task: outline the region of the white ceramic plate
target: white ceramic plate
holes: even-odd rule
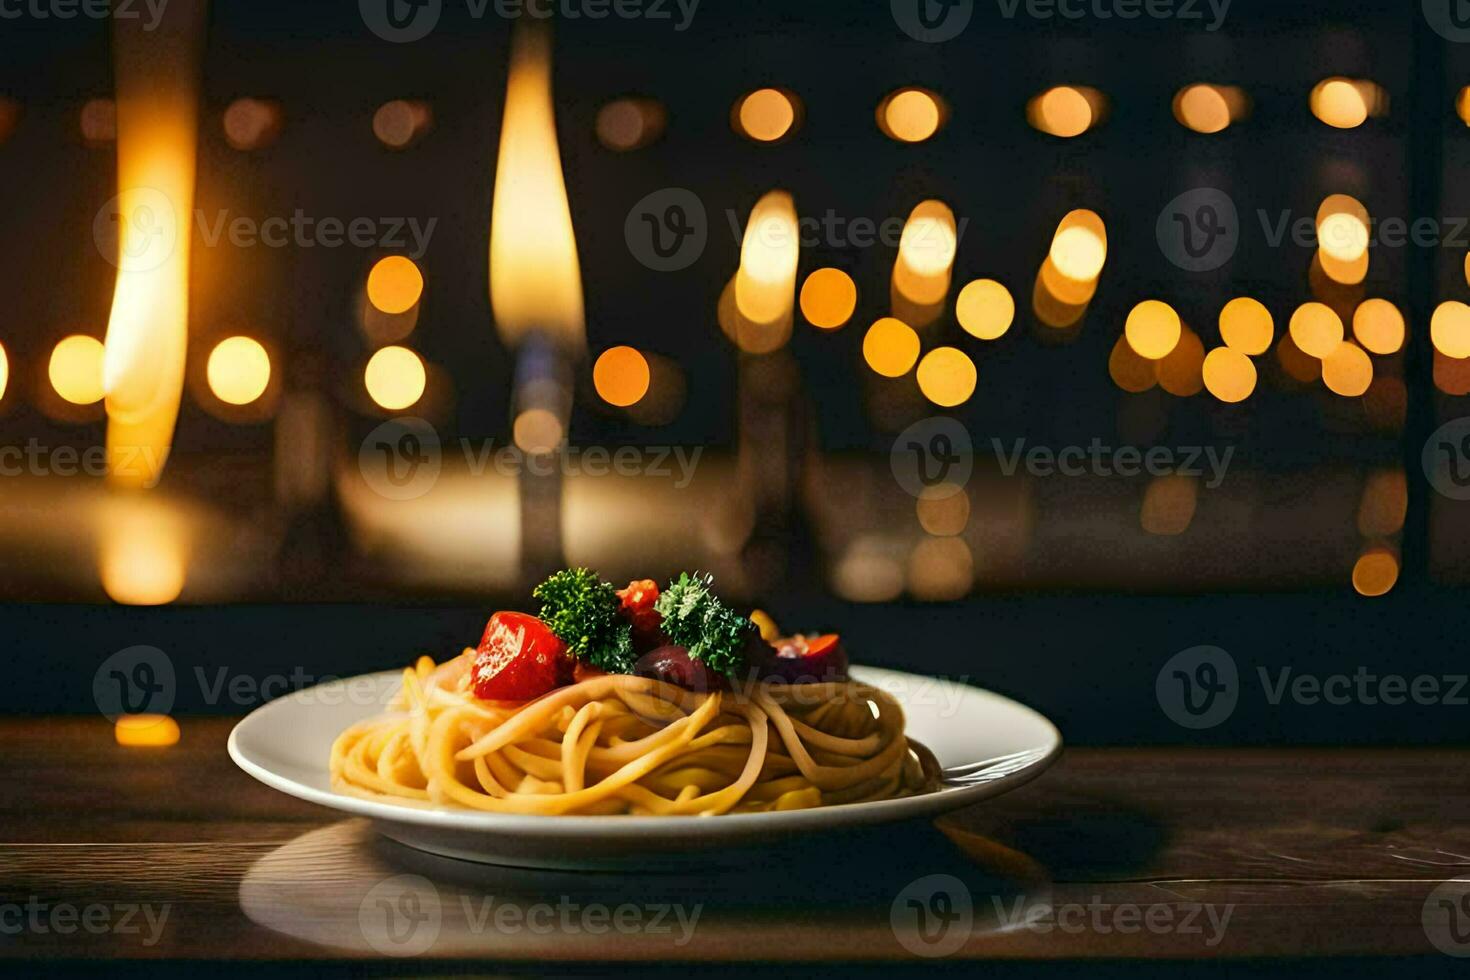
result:
[[[994,693],[954,682],[889,670],[853,668],[853,678],[887,690],[904,706],[908,734],[931,748],[943,768],[971,767],[970,782],[917,797],[804,810],[705,817],[563,816],[512,815],[453,809],[416,809],[339,794],[331,789],[328,762],[332,742],[347,726],[383,711],[401,682],[401,670],[335,681],[280,698],[255,710],[232,730],[227,747],[233,760],[250,775],[281,792],[336,810],[372,819],[381,833],[411,847],[450,857],[515,866],[559,868],[610,868],[668,860],[713,859],[792,835],[932,816],[1005,793],[1035,778],[1057,758],[1063,744],[1058,730],[1040,713]]]

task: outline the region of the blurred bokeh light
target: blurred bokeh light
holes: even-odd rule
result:
[[[242,406],[254,402],[266,392],[271,380],[271,364],[269,354],[260,342],[248,336],[234,336],[222,340],[210,353],[207,363],[207,378],[210,389],[217,398],[229,405]]]
[[[59,342],[52,351],[48,367],[48,377],[55,392],[64,400],[75,405],[89,405],[101,401],[105,394],[103,382],[103,368],[104,350],[102,342],[92,336],[72,335]]]
[[[364,373],[364,382],[368,394],[380,407],[392,411],[405,409],[415,404],[423,397],[427,383],[427,375],[424,363],[415,352],[400,346],[388,346],[374,353],[367,363]]]

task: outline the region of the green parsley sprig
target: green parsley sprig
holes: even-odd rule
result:
[[[748,636],[756,628],[752,622],[724,604],[711,590],[713,576],[683,573],[661,593],[654,607],[662,616],[662,629],[674,644],[685,647],[690,657],[727,676],[736,676],[747,667],[746,646]]]
[[[533,596],[541,602],[540,617],[577,658],[590,665],[610,673],[632,674],[635,661],[630,625],[619,617],[620,600],[614,587],[586,568],[575,568],[557,572],[533,590]]]

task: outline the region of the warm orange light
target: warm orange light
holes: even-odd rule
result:
[[[1237,403],[1245,400],[1254,392],[1257,382],[1257,370],[1248,356],[1230,347],[1219,347],[1209,352],[1203,363],[1203,378],[1206,387],[1214,397],[1225,403]]]
[[[1090,283],[1098,278],[1105,264],[1108,250],[1106,228],[1100,216],[1091,210],[1078,209],[1066,214],[1059,223],[1050,248],[1049,257],[1055,269],[1067,278],[1079,283]]]
[[[1290,334],[1296,346],[1304,353],[1319,359],[1326,357],[1344,340],[1344,326],[1340,317],[1329,307],[1319,302],[1308,302],[1299,307],[1292,316],[1289,327]]]
[[[1394,354],[1402,348],[1406,333],[1406,327],[1403,315],[1393,303],[1381,298],[1371,298],[1358,305],[1353,317],[1353,333],[1360,344],[1370,352],[1381,355]]]
[[[1085,315],[1096,290],[1096,282],[1079,284],[1057,272],[1048,257],[1044,262],[1034,281],[1032,295],[1032,311],[1040,323],[1060,331],[1069,331],[1079,323]],[[1057,334],[1062,341],[1075,336],[1075,332]],[[1059,289],[1059,284],[1066,286]]]
[[[551,452],[559,446],[565,437],[565,429],[558,415],[549,409],[533,408],[520,412],[513,425],[513,439],[518,448],[529,454],[539,455]]]
[[[8,388],[9,374],[9,357],[3,345],[0,345],[0,398],[3,398]]]
[[[918,88],[909,88],[897,92],[885,99],[880,106],[878,115],[880,127],[885,134],[900,142],[915,143],[924,141],[935,135],[943,121],[944,113],[942,103],[934,93]]]
[[[89,100],[83,105],[79,119],[80,130],[84,141],[95,146],[114,141],[116,137],[116,103],[111,99],[102,98]]]
[[[1221,87],[1209,84],[1194,84],[1180,90],[1174,100],[1174,114],[1180,124],[1193,131],[1205,134],[1219,133],[1229,127],[1232,121],[1232,115],[1230,103]]]
[[[662,105],[652,99],[631,97],[612,100],[599,110],[595,124],[595,130],[600,143],[609,149],[620,152],[626,152],[644,147],[654,142],[663,131],[666,123],[667,115]]]
[[[203,44],[205,4],[170,4],[161,25],[118,19],[112,25],[116,71],[118,195],[105,216],[119,236],[115,255],[118,271],[106,335],[103,372],[108,420],[107,444],[110,482],[120,486],[152,487],[161,477],[173,439],[184,382],[189,314],[190,253],[193,228],[199,80]]]
[[[402,410],[418,402],[426,389],[427,375],[424,363],[415,352],[400,346],[389,346],[379,350],[368,361],[364,374],[364,384],[370,396],[380,407],[392,411]]]
[[[1456,97],[1455,105],[1456,113],[1460,120],[1468,126],[1470,126],[1470,87],[1465,87],[1460,89]],[[1470,260],[1469,256],[1466,260]]]
[[[1250,356],[1258,356],[1268,351],[1274,337],[1274,321],[1268,309],[1261,302],[1249,297],[1238,297],[1227,303],[1220,313],[1219,326],[1222,338],[1226,345]]]
[[[1431,337],[1434,348],[1448,358],[1457,359],[1470,358],[1470,306],[1456,301],[1448,301],[1436,308],[1431,321]]]
[[[600,397],[610,404],[619,407],[629,407],[640,401],[648,392],[651,380],[651,373],[648,361],[637,349],[626,346],[619,346],[608,349],[598,358],[593,371],[594,385]]]
[[[260,398],[268,388],[271,375],[271,365],[268,351],[257,341],[247,336],[234,336],[221,341],[211,352],[207,361],[206,374],[209,387],[216,397],[228,404],[241,406],[250,404]]]
[[[932,496],[923,496],[917,502],[917,515],[921,526],[929,534],[940,537],[956,536],[962,534],[968,524],[971,508],[968,492],[962,487],[948,485]]]
[[[490,297],[496,328],[508,346],[516,346],[531,332],[549,333],[565,348],[580,353],[585,347],[585,318],[580,267],[556,132],[552,88],[550,34],[542,28],[517,30],[513,39],[493,197],[489,258]]]
[[[1136,305],[1128,316],[1125,327],[1125,335],[1131,347],[1141,356],[1150,360],[1159,360],[1169,354],[1179,342],[1182,332],[1182,323],[1176,311],[1166,303],[1155,300],[1146,300]]]
[[[803,315],[813,326],[826,330],[835,330],[845,325],[853,315],[857,301],[857,288],[851,277],[842,270],[828,267],[817,269],[809,275],[803,284],[800,295],[800,304]]]
[[[407,148],[427,133],[432,123],[432,112],[427,103],[416,100],[396,99],[383,104],[376,110],[372,122],[372,129],[378,140],[390,149],[399,150]]]
[[[917,378],[920,389],[924,396],[938,406],[949,408],[962,404],[974,394],[977,380],[977,370],[972,360],[959,349],[951,347],[939,347],[929,352],[918,365]]]
[[[899,260],[916,275],[924,278],[946,275],[952,266],[957,248],[957,227],[953,211],[941,201],[927,200],[915,207],[908,218],[901,233],[899,249]]]
[[[1004,335],[1013,323],[1015,314],[1015,302],[1009,290],[999,282],[987,278],[969,282],[960,292],[956,302],[956,317],[962,328],[977,339],[994,340]]]
[[[1309,384],[1319,379],[1321,375],[1321,361],[1301,351],[1288,332],[1282,336],[1276,348],[1278,362],[1287,376],[1300,383]]]
[[[756,323],[742,314],[738,308],[736,300],[736,290],[740,276],[737,270],[722,290],[717,305],[717,320],[723,332],[742,351],[752,354],[766,354],[780,349],[789,341],[794,327],[794,316],[790,312],[767,324]]]
[[[276,102],[248,97],[242,97],[231,102],[222,116],[222,128],[227,142],[236,150],[245,151],[257,150],[268,145],[278,136],[282,126],[282,111]]]
[[[888,317],[877,320],[869,329],[864,338],[863,347],[864,358],[871,369],[884,377],[897,378],[907,374],[918,360],[921,346],[917,333],[905,323],[894,318]]]
[[[1370,473],[1366,482],[1358,513],[1358,527],[1361,534],[1368,537],[1386,537],[1399,533],[1403,528],[1407,513],[1408,492],[1405,474],[1402,469],[1382,469]]]
[[[735,302],[740,315],[757,325],[770,325],[789,320],[793,313],[800,242],[798,219],[792,196],[784,191],[774,190],[762,196],[752,210],[743,238],[740,265],[735,281]]]
[[[74,335],[65,338],[53,349],[48,366],[48,375],[51,385],[58,395],[66,401],[78,405],[90,405],[102,400],[105,394],[103,379],[104,346],[97,338],[83,335]]]
[[[737,114],[739,130],[751,139],[762,142],[770,142],[781,139],[791,131],[796,120],[796,107],[794,101],[787,93],[775,88],[762,88],[749,94],[740,102]]]
[[[952,269],[958,241],[957,224],[952,210],[940,200],[926,200],[917,205],[909,215],[901,234],[898,256],[893,268],[890,293],[895,314],[915,326],[927,326],[942,315],[952,280]]]
[[[1106,102],[1097,90],[1078,86],[1059,86],[1046,91],[1031,101],[1027,111],[1028,120],[1033,127],[1044,133],[1063,138],[1076,137],[1093,127],[1101,117]]]
[[[1337,77],[1324,80],[1313,89],[1309,100],[1312,113],[1321,121],[1330,126],[1341,129],[1351,129],[1360,126],[1372,115],[1376,113],[1382,100],[1381,91],[1374,83]]]
[[[406,256],[394,255],[380,259],[370,271],[367,282],[367,292],[369,300],[375,308],[384,313],[395,315],[405,313],[419,303],[424,287],[424,278],[416,264]]]
[[[1178,536],[1188,530],[1196,512],[1198,495],[1198,484],[1196,478],[1180,475],[1159,476],[1151,481],[1146,490],[1140,514],[1140,522],[1144,532],[1159,536]]]
[[[1202,341],[1194,332],[1186,327],[1175,347],[1163,359],[1153,362],[1160,387],[1169,393],[1178,397],[1190,397],[1198,393],[1204,386],[1202,370],[1205,353]]]
[[[1370,265],[1370,254],[1366,249],[1353,261],[1344,261],[1333,256],[1325,250],[1319,249],[1315,256],[1314,266],[1309,272],[1309,280],[1312,284],[1314,295],[1322,296],[1318,274],[1339,285],[1352,286],[1360,285],[1366,279]]]
[[[1374,548],[1365,552],[1357,559],[1352,574],[1353,587],[1359,594],[1368,597],[1380,597],[1391,591],[1397,583],[1400,571],[1397,556],[1391,551],[1385,548]]]
[[[1434,352],[1433,375],[1435,386],[1443,393],[1454,396],[1470,395],[1470,359],[1452,359],[1437,350]]]
[[[146,497],[125,496],[107,501],[98,533],[98,566],[100,581],[108,597],[118,604],[134,606],[156,606],[171,603],[181,595],[186,581],[190,547],[189,529],[175,509]]]
[[[1365,393],[1373,380],[1373,367],[1370,357],[1351,340],[1345,340],[1322,360],[1323,381],[1330,391],[1345,397],[1357,397]]]
[[[1136,353],[1124,337],[1120,335],[1111,352],[1108,365],[1110,377],[1121,390],[1131,393],[1140,393],[1154,387],[1157,382],[1155,362],[1143,358]]]
[[[180,739],[180,729],[178,723],[170,716],[153,714],[122,715],[115,723],[114,734],[117,745],[128,747],[167,747],[177,744]]]
[[[904,567],[892,548],[873,535],[858,538],[844,549],[832,572],[831,583],[834,593],[848,601],[862,603],[880,603],[893,601],[902,594],[904,586]]]
[[[1370,220],[1366,207],[1350,195],[1334,194],[1326,198],[1319,207],[1316,222],[1319,245],[1323,252],[1343,263],[1356,263],[1368,250],[1370,238]]]
[[[910,557],[907,576],[908,590],[913,597],[921,601],[938,602],[955,601],[967,595],[974,583],[974,563],[969,546],[961,537],[929,537],[917,543]]]
[[[1090,303],[1096,293],[1098,280],[1080,281],[1069,277],[1060,271],[1049,256],[1043,262],[1038,274],[1038,280],[1048,294],[1058,302],[1068,306],[1083,307]]]

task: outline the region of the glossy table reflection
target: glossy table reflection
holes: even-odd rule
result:
[[[760,852],[736,868],[645,875],[545,872],[462,864],[414,852],[376,837],[369,827],[279,795],[236,771],[223,752],[228,719],[184,719],[182,743],[164,750],[121,750],[101,719],[0,720],[0,774],[9,791],[0,796],[0,959],[151,961],[173,959],[381,961],[409,973],[446,959],[512,967],[684,961],[957,962],[968,960],[1197,960],[1246,957],[1412,956],[1424,971],[1464,967],[1435,946],[1470,953],[1470,887],[1440,884],[1470,873],[1470,751],[1073,749],[1051,774],[1013,794],[930,825],[902,825]]]

